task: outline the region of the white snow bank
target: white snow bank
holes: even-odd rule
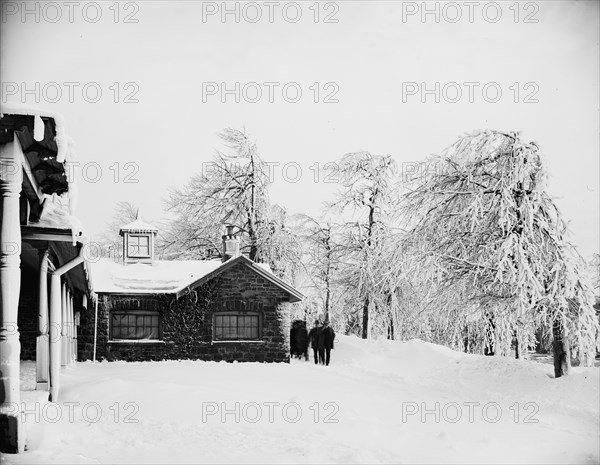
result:
[[[42,420],[44,437],[36,436],[35,448],[21,455],[5,455],[3,463],[430,463],[597,463],[599,458],[599,368],[574,369],[574,375],[556,380],[551,377],[552,365],[456,353],[444,347],[420,342],[366,341],[353,337],[337,336],[330,367],[317,366],[310,362],[292,360],[292,364],[228,363],[181,361],[134,363],[81,363],[62,371],[62,407],[64,415],[54,424]],[[70,420],[68,406],[73,405],[73,414]]]

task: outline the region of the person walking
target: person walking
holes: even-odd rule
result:
[[[290,333],[290,354],[291,358],[297,357],[297,331],[298,333],[296,321],[294,321],[291,326]]]
[[[335,331],[329,326],[329,322],[330,321],[326,320],[322,329],[323,349],[324,354],[323,355],[325,365],[328,366],[330,362],[330,355],[331,351],[334,347]]]
[[[308,361],[308,347],[309,345],[308,332],[306,328],[306,321],[299,321],[298,325],[296,337],[297,353],[298,358],[301,359],[303,356],[306,361]]]
[[[303,357],[308,361],[308,347],[309,345],[308,332],[306,328],[306,322],[302,320],[295,320],[292,324],[290,332],[290,352],[291,356],[300,359]]]
[[[318,333],[318,338],[317,342],[318,350],[318,354],[319,364],[324,365],[325,363],[325,351],[326,353],[325,344],[325,339],[324,328],[325,327],[321,326]]]
[[[322,332],[322,328],[319,320],[315,320],[313,327],[308,334],[308,338],[313,351],[314,359],[316,365],[320,362],[319,351],[319,342],[320,336]]]

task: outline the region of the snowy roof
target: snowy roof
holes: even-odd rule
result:
[[[121,227],[119,232],[122,236],[124,231],[131,232],[154,232],[154,233],[158,232],[158,228],[143,221],[140,210],[139,208],[137,211],[136,219],[133,221]]]
[[[75,177],[66,175],[65,165],[76,161],[75,143],[67,134],[63,116],[59,113],[16,102],[3,102],[0,107],[0,120],[5,120],[8,127],[4,127],[4,134],[19,138],[18,147],[23,158],[23,166],[26,176],[22,187],[34,183],[38,185],[28,189],[36,201],[34,205],[42,206],[32,209],[38,215],[38,220],[32,219],[28,227],[70,232],[73,246],[87,243],[81,223],[75,215],[77,203],[77,185]],[[81,286],[82,291],[89,289],[89,272],[88,265],[85,261],[82,265],[85,284]],[[24,128],[16,123],[21,121],[21,116],[33,117],[32,135],[30,122]],[[71,271],[71,280],[76,272]],[[12,115],[6,119],[4,115]],[[61,247],[59,242],[56,247]]]
[[[82,225],[79,219],[70,214],[69,202],[70,203],[69,193],[66,192],[60,195],[55,194],[46,197],[41,215],[39,221],[30,225],[41,228],[53,228],[71,231],[74,245],[84,233]]]
[[[256,263],[243,255],[228,260],[216,269],[190,284],[189,288],[192,289],[196,288],[207,282],[232,267],[240,263],[246,266],[262,277],[289,294],[290,298],[290,302],[296,302],[301,301],[304,297],[304,295],[292,286],[281,279],[274,275],[268,264]],[[184,294],[183,290],[177,293],[179,297]]]
[[[194,288],[211,279],[238,263],[243,263],[248,266],[261,276],[283,289],[291,295],[291,301],[300,301],[304,296],[291,286],[275,276],[272,272],[268,264],[258,264],[243,256],[223,262],[219,259],[211,260],[154,261],[150,264],[145,263],[125,264],[108,259],[101,259],[97,262],[89,263],[94,293],[117,294],[174,294],[181,295],[185,294],[187,288]]]
[[[31,144],[20,139],[21,145],[26,144],[23,149],[27,154],[25,158],[35,169],[35,177],[39,178],[44,170],[39,168],[45,164],[51,166],[51,175],[46,176],[43,181],[51,180],[60,185],[64,177],[66,184],[65,192],[53,185],[51,192],[44,188],[42,189],[45,194],[59,193],[68,206],[70,216],[75,215],[77,200],[77,185],[75,176],[67,176],[63,164],[76,162],[75,143],[67,133],[63,117],[60,113],[16,102],[6,102],[1,104],[0,113],[0,119],[7,115],[33,116],[33,139],[49,149],[49,143],[55,144],[56,150],[50,148],[52,152],[56,153],[55,161],[58,165],[54,164],[54,158],[42,153]],[[54,120],[54,130],[47,134],[43,118]],[[53,171],[59,170],[60,174]]]
[[[17,102],[7,102],[2,103],[0,115],[7,114],[11,114],[34,116],[34,139],[41,140],[44,136],[44,125],[41,116],[51,118],[55,121],[56,131],[55,141],[58,147],[57,162],[62,163],[66,161],[75,161],[75,154],[73,148],[73,142],[67,134],[63,117],[60,113]]]
[[[143,263],[125,264],[108,259],[102,259],[90,264],[94,293],[176,293],[202,277],[213,271],[223,264],[220,260],[209,260],[155,261],[150,264]]]
[[[120,228],[120,234],[124,231],[133,232],[157,232],[159,229],[145,222],[141,218],[137,218],[136,220],[125,225]]]

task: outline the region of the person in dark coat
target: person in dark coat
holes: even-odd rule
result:
[[[290,332],[290,350],[291,356],[299,359],[304,356],[305,360],[308,360],[308,347],[309,343],[308,332],[306,328],[306,322],[301,320],[295,320],[292,324]]]
[[[335,332],[329,325],[329,321],[325,321],[321,334],[322,338],[322,344],[320,343],[323,347],[323,357],[325,365],[329,366],[330,360],[330,355],[331,351],[334,347]]]
[[[325,346],[325,341],[324,326],[320,326],[320,328],[317,337],[317,342],[318,354],[319,364],[325,365],[325,357],[326,353]]]
[[[319,320],[315,320],[314,326],[308,334],[308,338],[311,346],[313,350],[315,365],[321,362],[319,355],[319,342],[320,336],[322,332],[322,328]]]
[[[293,321],[290,331],[290,355],[293,359],[296,355],[296,350],[297,344],[296,340],[297,340],[296,336],[297,332],[295,324],[297,323]]]

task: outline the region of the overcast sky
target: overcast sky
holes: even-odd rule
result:
[[[257,141],[264,160],[281,163],[273,169],[272,200],[290,211],[316,214],[335,186],[315,178],[318,167],[351,151],[367,150],[375,154],[390,154],[399,163],[419,161],[451,144],[463,133],[485,128],[522,132],[524,139],[540,143],[549,173],[548,189],[570,223],[572,239],[586,257],[599,250],[599,2],[526,2],[428,2],[425,17],[422,2],[379,1],[227,3],[232,12],[222,17],[222,2],[73,2],[29,3],[25,18],[23,2],[4,2],[1,28],[1,63],[2,97],[62,112],[88,180],[79,169],[79,217],[89,233],[100,232],[111,217],[114,203],[123,199],[141,207],[146,220],[160,222],[168,189],[182,185],[220,148],[216,133],[226,127],[244,128]]]

